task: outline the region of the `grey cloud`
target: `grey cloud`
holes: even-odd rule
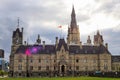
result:
[[[101,4],[101,6],[94,11],[93,12],[93,13],[97,13],[100,12],[106,14],[107,16],[110,15],[108,16],[113,16],[118,19],[120,18],[120,13],[119,15],[120,12],[120,8],[119,10],[120,4],[120,0],[98,0],[97,3],[97,4]]]

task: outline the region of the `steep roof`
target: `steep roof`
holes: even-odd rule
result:
[[[84,45],[83,45],[81,49],[79,45],[70,45],[69,49],[69,53],[83,54],[95,54],[102,53],[106,52],[110,54],[110,52],[102,45],[98,46]]]
[[[42,46],[44,45],[28,45],[24,46],[26,45],[22,45],[17,49],[16,53],[26,53],[26,50],[29,50],[31,54],[33,53],[34,54],[38,53],[39,54],[46,54],[55,53],[55,46],[53,45],[45,45],[45,47]]]
[[[120,62],[120,56],[112,56],[112,62]]]
[[[67,52],[68,48],[67,45],[64,39],[60,39],[58,45],[57,50],[60,51],[61,47],[64,46],[64,47]]]
[[[45,45],[45,47],[42,45],[28,45],[24,46],[26,45],[22,45],[17,49],[16,53],[26,53],[26,50],[29,50],[31,52],[29,53],[38,54],[54,54],[57,52],[55,51],[60,51],[61,47],[64,46],[64,49],[70,53],[71,54],[98,54],[105,53],[105,52],[109,54],[111,53],[102,45],[98,46],[84,45],[83,45],[81,49],[79,45],[69,45],[69,50],[67,46],[67,45],[64,40],[65,39],[60,39],[58,45],[57,50],[55,45]]]
[[[21,33],[19,28],[17,28],[16,31],[13,31],[13,37],[17,36],[16,35],[17,32],[19,36],[22,37],[22,31]]]

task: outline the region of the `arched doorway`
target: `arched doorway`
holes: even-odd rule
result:
[[[61,67],[61,72],[64,73],[65,73],[65,66],[63,64]]]

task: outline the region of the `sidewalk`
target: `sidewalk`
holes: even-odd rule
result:
[[[0,78],[5,78],[9,76],[7,75],[3,76],[0,76]]]

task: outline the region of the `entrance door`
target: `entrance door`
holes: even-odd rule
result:
[[[61,72],[64,73],[65,73],[65,66],[63,64],[61,67]]]

